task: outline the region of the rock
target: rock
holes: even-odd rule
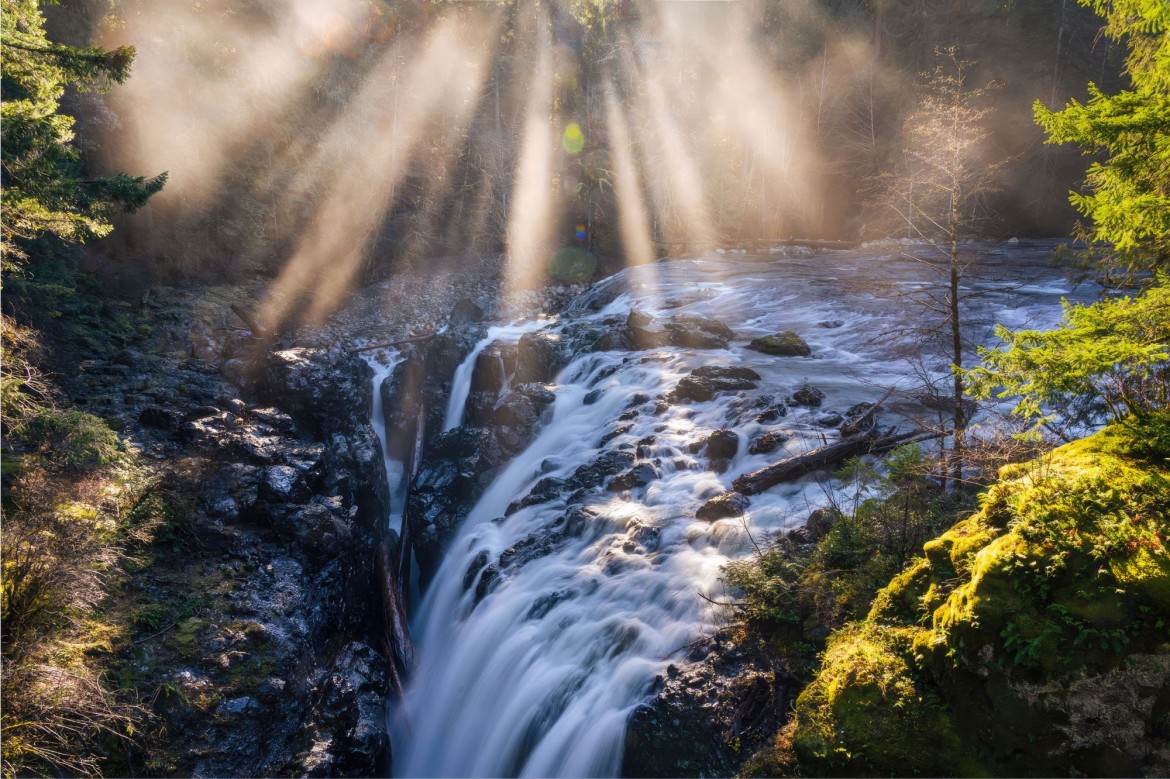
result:
[[[627,490],[645,486],[657,479],[661,476],[655,467],[647,463],[636,465],[630,470],[620,474],[612,479],[607,488],[611,492]]]
[[[747,348],[774,356],[802,356],[806,357],[811,355],[811,349],[805,341],[793,331],[785,331],[774,335],[753,339]]]
[[[494,398],[499,395],[511,375],[515,372],[517,363],[517,347],[513,345],[492,344],[484,349],[477,357],[472,371],[471,392],[484,392]]]
[[[468,298],[462,298],[456,303],[451,312],[449,320],[452,326],[457,326],[482,321],[484,314],[483,310],[472,300]]]
[[[827,411],[818,414],[814,420],[815,424],[820,427],[831,428],[835,428],[843,425],[844,421],[844,417],[840,412],[834,411]]]
[[[531,382],[546,383],[552,380],[567,361],[562,353],[557,334],[545,331],[538,331],[522,335],[517,346],[517,360],[516,371],[513,381],[518,384]]]
[[[691,376],[684,376],[678,383],[675,388],[668,396],[668,401],[675,403],[692,401],[697,402],[705,402],[714,398],[716,391],[710,380]]]
[[[602,395],[602,389],[593,389],[584,396],[582,403],[586,406],[595,404],[599,400]]]
[[[696,512],[696,518],[707,521],[714,521],[720,519],[740,516],[750,505],[749,499],[740,493],[732,491],[717,496],[711,499]]]
[[[836,329],[842,327],[844,323],[840,320],[826,320],[818,323],[818,326],[828,329]]]
[[[825,537],[834,524],[840,519],[840,515],[831,509],[819,508],[810,513],[804,527],[804,538],[811,543],[815,543]]]
[[[737,382],[757,382],[762,378],[759,374],[750,368],[733,366],[729,367],[705,365],[691,372],[691,376],[716,380],[724,380],[736,384],[735,389],[743,388]]]
[[[499,567],[494,564],[489,564],[483,571],[476,586],[475,595],[475,601],[477,604],[498,586],[501,577]]]
[[[792,437],[792,433],[780,430],[768,430],[750,443],[748,450],[750,454],[769,454],[777,450]]]
[[[545,477],[537,482],[526,496],[509,504],[505,511],[505,516],[510,516],[520,509],[530,506],[548,502],[560,495],[565,485],[565,481],[555,477]]]
[[[703,402],[711,400],[718,392],[745,390],[755,388],[759,375],[747,368],[703,366],[682,378],[666,399],[670,402],[677,403],[690,401]]]
[[[705,446],[708,456],[712,458],[725,459],[734,458],[738,451],[739,437],[734,431],[725,429],[715,430],[706,440]]]
[[[822,390],[807,384],[801,387],[792,395],[790,399],[793,404],[809,407],[819,407],[825,398],[825,394]]]
[[[736,776],[746,760],[775,736],[800,688],[800,682],[786,672],[774,670],[770,659],[749,647],[731,644],[726,630],[716,635],[716,640],[697,646],[686,660],[670,665],[658,680],[653,699],[633,710],[628,723],[620,775],[631,777]]]
[[[183,420],[180,414],[173,410],[151,405],[142,409],[137,420],[142,424],[154,428],[170,432],[176,432]]]
[[[607,451],[591,464],[580,466],[567,481],[565,487],[572,491],[593,488],[599,486],[608,478],[617,474],[633,465],[636,457],[631,453],[623,451]]]
[[[873,432],[877,426],[876,408],[874,404],[868,403],[859,403],[847,410],[840,428],[842,436],[846,437]]]
[[[635,348],[646,349],[667,346],[677,346],[700,349],[718,349],[727,347],[734,334],[726,325],[716,320],[690,316],[680,316],[664,320],[659,320],[635,308],[631,310],[626,322],[626,338]]]

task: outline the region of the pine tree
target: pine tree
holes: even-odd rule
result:
[[[1083,103],[1072,99],[1062,111],[1052,112],[1038,100],[1034,107],[1036,121],[1049,133],[1047,143],[1076,143],[1087,154],[1100,155],[1103,160],[1093,162],[1088,169],[1085,192],[1071,192],[1071,202],[1091,223],[1080,230],[1081,237],[1094,244],[1110,246],[1109,258],[1129,272],[1170,267],[1170,4],[1164,0],[1079,0],[1083,5],[1091,6],[1106,19],[1105,34],[1114,39],[1128,42],[1126,70],[1133,87],[1113,95],[1104,94],[1095,84],[1089,83],[1089,100]]]
[[[5,269],[13,267],[14,261],[27,258],[21,244],[49,233],[76,243],[111,232],[110,217],[120,209],[132,211],[144,205],[165,183],[166,173],[149,178],[121,173],[100,177],[87,177],[81,168],[79,149],[72,144],[74,118],[59,112],[59,101],[68,86],[80,91],[103,91],[127,79],[135,50],[126,46],[107,51],[97,47],[71,47],[48,41],[38,0],[0,0],[0,71],[2,78],[0,109],[4,140],[0,152],[2,223],[1,235]]]

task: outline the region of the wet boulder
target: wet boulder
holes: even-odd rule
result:
[[[748,368],[735,367],[702,366],[681,379],[672,392],[667,396],[667,400],[672,403],[709,401],[721,392],[746,390],[755,388],[760,376]]]
[[[604,481],[631,467],[635,461],[635,455],[629,452],[616,450],[603,453],[592,464],[579,466],[566,483],[566,487],[571,490],[588,489],[601,486]]]
[[[558,334],[544,330],[524,334],[518,341],[514,382],[519,384],[532,382],[543,383],[550,382],[568,361],[565,354]]]
[[[288,413],[295,421],[315,433],[329,435],[337,431],[346,432],[367,423],[372,400],[372,368],[358,356],[338,347],[330,349],[316,349],[301,347],[270,353],[259,388],[261,396]]]
[[[689,316],[682,316],[661,320],[635,308],[631,310],[626,322],[626,338],[635,348],[646,349],[667,346],[677,346],[699,349],[717,349],[726,348],[734,336],[734,332],[723,323],[712,319]]]
[[[470,510],[491,481],[506,458],[492,430],[481,428],[457,428],[439,436],[427,452],[412,483],[404,514],[404,520],[410,527],[413,549],[417,557],[423,582],[427,584],[437,568],[443,553]]]
[[[707,521],[713,521],[725,518],[741,516],[746,511],[750,504],[750,499],[738,492],[732,491],[717,496],[707,501],[696,513],[696,518]]]
[[[614,492],[628,490],[646,486],[661,476],[655,467],[648,463],[641,463],[613,478],[608,485],[608,490]]]
[[[749,453],[757,455],[762,454],[769,454],[777,450],[792,437],[792,434],[786,431],[778,430],[768,430],[752,441],[748,448]]]
[[[482,392],[498,396],[516,369],[518,356],[516,345],[504,344],[492,344],[482,350],[476,358],[472,373],[471,384],[471,392]]]
[[[808,407],[819,407],[825,399],[825,394],[822,390],[807,384],[802,386],[791,396],[790,400],[793,404]]]
[[[811,356],[811,348],[798,334],[790,330],[771,335],[753,339],[747,348],[774,356],[800,356],[804,357]]]
[[[710,434],[706,440],[705,445],[707,455],[712,458],[723,459],[731,459],[738,453],[739,437],[734,431],[726,429],[719,429]]]
[[[548,502],[558,497],[565,487],[565,480],[554,477],[545,477],[536,483],[526,496],[510,503],[505,511],[505,515],[509,516],[523,508]]]

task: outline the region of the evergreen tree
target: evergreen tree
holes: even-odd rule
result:
[[[1170,4],[1164,0],[1079,0],[1083,5],[1091,6],[1106,19],[1105,33],[1113,39],[1126,41],[1129,51],[1125,67],[1133,88],[1108,96],[1094,84],[1089,85],[1090,99],[1083,104],[1072,99],[1062,111],[1052,112],[1038,100],[1034,106],[1036,121],[1049,133],[1048,143],[1076,143],[1087,154],[1099,154],[1104,159],[1091,163],[1086,179],[1087,191],[1071,193],[1072,204],[1092,223],[1080,231],[1087,241],[1112,246],[1113,258],[1129,271],[1170,267]]]
[[[108,219],[119,209],[132,211],[144,205],[165,183],[166,173],[150,178],[119,173],[102,177],[87,177],[82,170],[79,149],[72,144],[74,118],[59,112],[59,102],[67,87],[82,91],[103,91],[127,79],[135,49],[125,46],[109,51],[96,47],[71,47],[48,41],[38,0],[0,0],[0,70],[2,74],[0,114],[4,132],[0,165],[2,172],[2,246],[7,270],[15,260],[27,257],[20,244],[47,234],[78,242],[108,234],[112,227]]]

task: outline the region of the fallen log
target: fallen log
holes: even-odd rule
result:
[[[352,348],[349,353],[353,354],[383,348],[389,348],[429,340],[435,337],[437,333],[428,333],[430,334],[419,335],[393,341],[382,342],[359,347]]]
[[[835,468],[849,458],[869,454],[879,454],[903,444],[925,440],[939,436],[917,432],[897,434],[893,427],[882,433],[870,432],[848,437],[819,448],[793,456],[736,478],[733,483],[734,490],[744,495],[757,495],[778,484],[796,479],[815,471]]]
[[[383,610],[385,616],[386,636],[391,654],[390,663],[399,668],[404,676],[409,676],[415,664],[416,650],[410,634],[408,620],[398,584],[399,580],[395,556],[388,541],[384,539],[378,544],[377,557],[378,578],[381,591]]]
[[[264,330],[259,324],[255,318],[238,304],[232,302],[229,309],[246,324],[251,331],[253,336],[258,339],[263,338]]]

